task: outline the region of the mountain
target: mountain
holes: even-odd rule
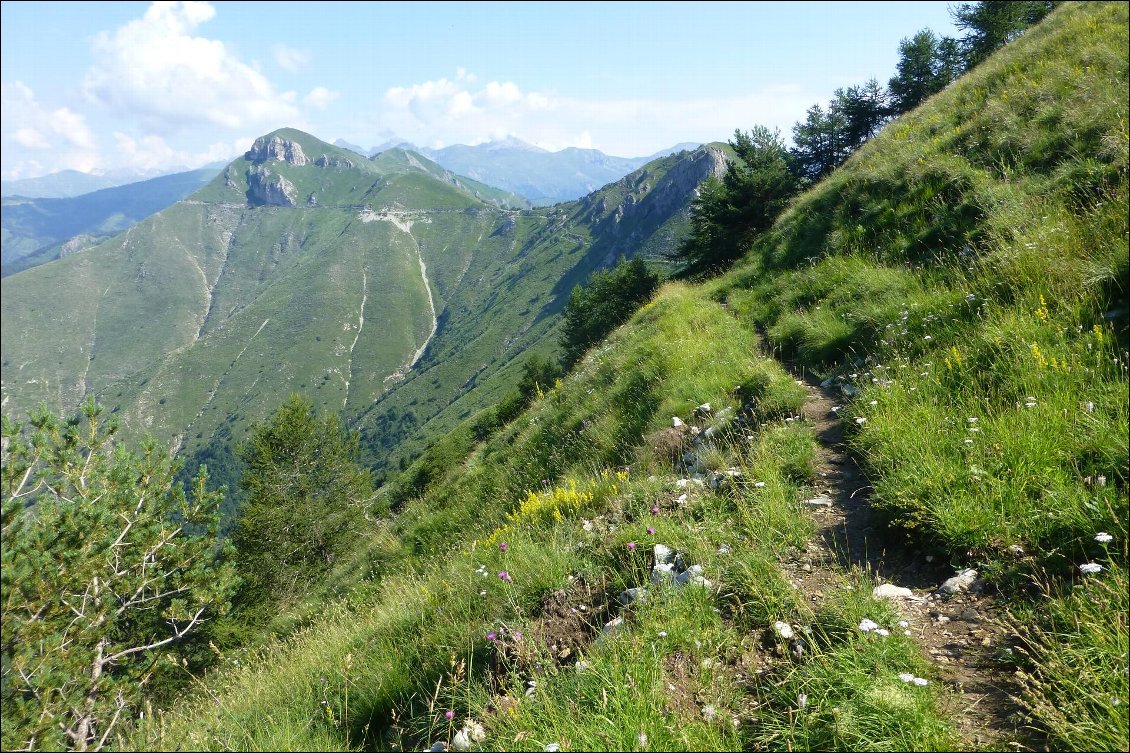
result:
[[[454,145],[440,149],[420,148],[395,137],[368,151],[339,139],[335,144],[362,154],[374,155],[393,147],[421,153],[453,172],[523,196],[537,207],[580,198],[654,160],[682,151],[694,151],[699,143],[684,142],[646,157],[625,158],[610,156],[593,149],[566,148],[557,152],[551,152],[513,137],[487,142],[474,146]]]
[[[524,196],[536,205],[546,205],[576,199],[620,178],[654,159],[679,150],[678,148],[649,157],[623,158],[606,155],[598,150],[570,147],[557,152],[549,152],[516,139],[509,139],[474,146],[456,145],[426,152],[433,160],[456,173],[474,178],[490,185],[495,185]]]
[[[472,421],[458,429],[470,446],[444,456],[430,450],[431,480],[388,519],[356,527],[357,554],[326,566],[288,638],[240,655],[225,648],[207,687],[142,727],[127,748],[280,749],[771,750],[1125,750],[1128,688],[1127,234],[1127,3],[1065,3],[990,59],[885,128],[832,174],[797,197],[731,272],[701,285],[673,282],[510,423],[482,433]]]
[[[94,394],[120,416],[127,437],[148,432],[191,453],[241,438],[249,422],[263,418],[291,392],[308,394],[321,409],[339,411],[363,429],[377,459],[429,419],[444,425],[516,381],[515,356],[551,335],[567,293],[592,270],[634,253],[658,253],[669,245],[671,224],[683,221],[697,181],[720,170],[724,156],[716,146],[663,159],[577,203],[539,210],[509,208],[506,194],[453,174],[418,153],[390,149],[369,160],[295,130],[283,129],[258,139],[251,150],[195,193],[88,251],[4,278],[2,285],[2,373],[5,410],[20,413],[45,400],[54,410],[69,411],[87,394]],[[474,400],[464,394],[476,380],[489,386]],[[397,410],[395,426],[381,425],[390,408]]]
[[[181,199],[205,184],[218,173],[218,169],[200,169],[104,189],[70,198],[52,198],[30,199],[17,196],[2,198],[2,244],[0,248],[0,268],[5,276],[89,247]]]
[[[85,173],[73,170],[65,170],[39,177],[0,182],[0,196],[21,196],[27,198],[64,198],[77,196],[104,189],[142,181],[179,172],[190,171],[185,167],[164,170],[151,170],[121,169],[98,174]],[[199,169],[210,169],[221,165],[210,164]]]

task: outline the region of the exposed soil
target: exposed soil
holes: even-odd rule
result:
[[[994,598],[977,587],[950,596],[936,593],[940,584],[956,573],[938,562],[931,563],[906,540],[898,540],[881,526],[870,504],[870,488],[855,458],[844,443],[843,425],[833,408],[845,404],[835,388],[822,387],[817,379],[783,362],[808,393],[802,417],[814,428],[820,446],[816,466],[818,481],[809,499],[826,498],[832,504],[811,506],[818,534],[794,561],[782,563],[791,581],[818,606],[826,596],[842,586],[844,571],[856,567],[870,574],[876,581],[912,589],[916,598],[895,600],[894,605],[909,624],[908,628],[936,669],[936,676],[952,688],[956,706],[951,714],[965,742],[972,748],[1030,749],[1043,747],[1023,725],[1021,710],[1013,697],[1018,688],[1013,677],[995,657],[1008,645],[1011,633],[1003,624]]]

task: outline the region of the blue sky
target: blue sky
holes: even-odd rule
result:
[[[330,142],[339,137],[367,148],[394,136],[433,147],[513,136],[549,149],[582,145],[620,156],[643,156],[680,142],[724,140],[736,129],[763,123],[787,133],[812,103],[825,103],[836,87],[858,84],[873,76],[884,82],[894,73],[899,41],[924,28],[956,36],[945,2],[613,3],[479,3],[3,2],[0,29],[2,104],[0,171],[7,180],[63,170],[103,171],[124,168],[154,170],[231,159],[259,135],[284,126],[298,127]]]

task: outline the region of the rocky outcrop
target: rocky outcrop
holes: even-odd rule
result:
[[[261,163],[272,159],[285,162],[297,166],[303,166],[309,162],[300,144],[277,135],[259,137],[245,156],[248,160],[257,163]]]
[[[337,155],[329,156],[323,153],[314,163],[317,167],[326,168],[332,168],[349,169],[354,167],[354,163],[349,159]]]
[[[248,187],[247,196],[249,204],[253,206],[281,206],[292,207],[296,206],[297,189],[291,182],[281,175],[273,173],[263,165],[255,165],[247,171]]]
[[[98,237],[88,234],[79,234],[64,242],[60,247],[59,258],[63,258],[70,255],[87,249],[98,243],[100,239]]]

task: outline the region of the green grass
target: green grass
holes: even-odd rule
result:
[[[1127,474],[1127,203],[1126,6],[1099,3],[1065,8],[922,108],[888,127],[828,180],[797,200],[743,265],[718,285],[720,295],[750,326],[765,327],[770,344],[858,392],[844,414],[873,488],[872,503],[921,545],[940,548],[956,566],[977,565],[1014,598],[1013,609],[1038,616],[1029,646],[1025,698],[1036,725],[1051,733],[1053,745],[1081,749],[1098,739],[1126,747],[1126,714],[1112,712],[1114,698],[1125,708],[1124,657],[1126,606],[1104,584],[1123,578],[1128,531]],[[1030,601],[1026,583],[1063,583],[1102,554],[1110,569],[1088,590],[1098,601],[1089,610],[1059,584]],[[1109,553],[1093,538],[1101,531],[1115,537]],[[1088,701],[1065,708],[1068,686]],[[1066,681],[1058,673],[1070,664],[1077,679]]]
[[[876,749],[941,747],[953,734],[936,709],[934,692],[884,691],[877,697],[864,669],[895,677],[907,667],[922,671],[913,643],[896,639],[880,649],[854,627],[864,609],[885,610],[862,596],[814,613],[776,566],[779,557],[804,548],[812,529],[800,502],[813,480],[814,434],[802,423],[783,421],[798,411],[805,394],[779,365],[756,354],[754,337],[703,291],[674,284],[518,419],[399,515],[394,535],[408,545],[400,553],[387,537],[370,555],[379,559],[368,585],[286,640],[240,658],[240,666],[211,676],[197,704],[157,717],[139,731],[132,745],[161,747],[180,739],[190,747],[246,749],[352,746],[420,747],[452,738],[469,718],[483,727],[482,749],[604,748],[717,749],[776,745],[794,718],[795,702],[781,695],[782,680],[806,688],[816,658],[793,665],[786,648],[770,638],[773,621],[784,620],[812,632],[811,656],[838,663],[853,657],[861,669],[834,691],[834,701],[851,712],[855,733],[816,718],[799,739],[857,741],[865,728]],[[736,484],[715,493],[684,480],[648,439],[705,400],[722,413],[712,445],[699,453],[707,468],[740,467]],[[599,606],[626,588],[648,584],[654,542],[665,543],[704,568],[712,588],[649,587],[649,599],[619,611],[623,628],[599,637],[611,613],[598,613]],[[596,636],[580,633],[565,659],[542,638],[563,620],[544,613],[561,592],[566,604],[591,609]],[[755,425],[742,427],[724,417],[742,399]]]

